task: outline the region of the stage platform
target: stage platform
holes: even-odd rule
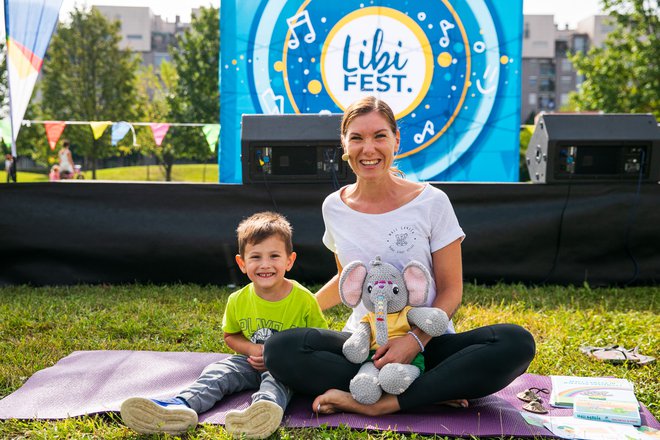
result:
[[[299,257],[290,276],[304,283],[323,283],[336,272],[333,256],[322,244],[323,225],[321,213],[322,201],[334,188],[328,183],[252,185],[61,182],[0,185],[0,284],[60,285],[82,283],[120,283],[143,282],[158,283],[243,284],[247,280],[236,267],[234,257],[236,250],[235,228],[240,220],[259,210],[277,210],[286,215],[294,226],[294,245]],[[433,183],[448,194],[467,237],[463,245],[464,277],[467,282],[489,283],[508,282],[601,285],[654,284],[660,282],[660,185],[627,183],[580,183],[549,185],[517,184]]]

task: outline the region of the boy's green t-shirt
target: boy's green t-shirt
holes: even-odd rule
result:
[[[252,283],[233,293],[229,296],[223,319],[222,330],[226,333],[241,333],[249,340],[254,343],[263,343],[273,333],[296,327],[307,327],[328,328],[317,300],[311,292],[292,279],[293,289],[286,298],[275,302],[264,300],[256,294]]]

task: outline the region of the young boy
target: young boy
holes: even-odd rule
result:
[[[121,415],[125,424],[139,433],[183,433],[198,423],[198,414],[208,410],[227,395],[249,389],[259,389],[252,396],[252,404],[244,411],[231,411],[226,415],[225,428],[232,436],[247,438],[267,438],[280,426],[284,411],[291,397],[291,391],[272,377],[265,367],[263,359],[263,343],[272,333],[295,327],[328,328],[319,306],[312,293],[295,281],[284,278],[296,259],[296,254],[292,249],[292,228],[284,217],[271,211],[255,214],[241,222],[237,229],[239,253],[235,258],[240,269],[252,282],[229,296],[223,319],[224,339],[227,345],[238,354],[207,366],[197,381],[173,398],[162,400],[133,397],[124,401],[121,407]]]

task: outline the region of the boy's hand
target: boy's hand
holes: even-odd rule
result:
[[[247,359],[250,365],[256,370],[260,372],[264,372],[267,371],[264,361],[263,354],[263,344],[253,344],[253,349]]]
[[[267,370],[264,363],[263,355],[261,356],[248,356],[248,361],[251,366],[256,370],[260,372],[264,372],[267,371]]]

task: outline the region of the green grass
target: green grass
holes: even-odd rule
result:
[[[221,321],[228,290],[222,287],[187,285],[151,286],[132,285],[118,286],[94,286],[52,287],[37,288],[22,286],[0,287],[0,397],[17,390],[35,371],[51,366],[75,350],[140,350],[222,352],[228,351],[221,338]],[[641,352],[656,357],[660,356],[660,287],[613,288],[591,289],[587,287],[527,287],[520,285],[500,285],[492,286],[466,285],[464,303],[455,318],[456,327],[460,331],[491,323],[508,322],[520,324],[533,332],[537,342],[537,355],[528,372],[545,375],[611,376],[627,378],[635,383],[637,397],[656,417],[660,416],[660,369],[657,362],[644,368],[595,362],[578,351],[579,344],[602,345],[615,343],[628,347],[638,345]],[[76,438],[123,439],[140,437],[121,424],[117,415],[109,414],[55,421],[5,421],[0,423],[0,438]],[[281,429],[278,434],[284,439],[381,439],[434,438],[415,435],[352,431],[345,428]],[[187,439],[228,439],[221,425],[200,425],[195,431],[186,435]],[[331,310],[328,316],[332,328],[339,329],[348,315],[348,309],[342,306]],[[170,435],[153,438],[175,438]]]
[[[149,166],[138,166],[101,169],[97,170],[97,180],[122,181],[165,181],[165,177],[161,167],[153,165]],[[182,164],[173,166],[172,173],[172,181],[177,182],[218,183],[219,173],[217,164]],[[18,171],[17,175],[18,183],[35,182],[48,182],[48,176],[44,174],[24,172]],[[88,170],[83,171],[86,180],[92,180],[92,172]],[[0,183],[6,183],[6,173],[0,170]]]

